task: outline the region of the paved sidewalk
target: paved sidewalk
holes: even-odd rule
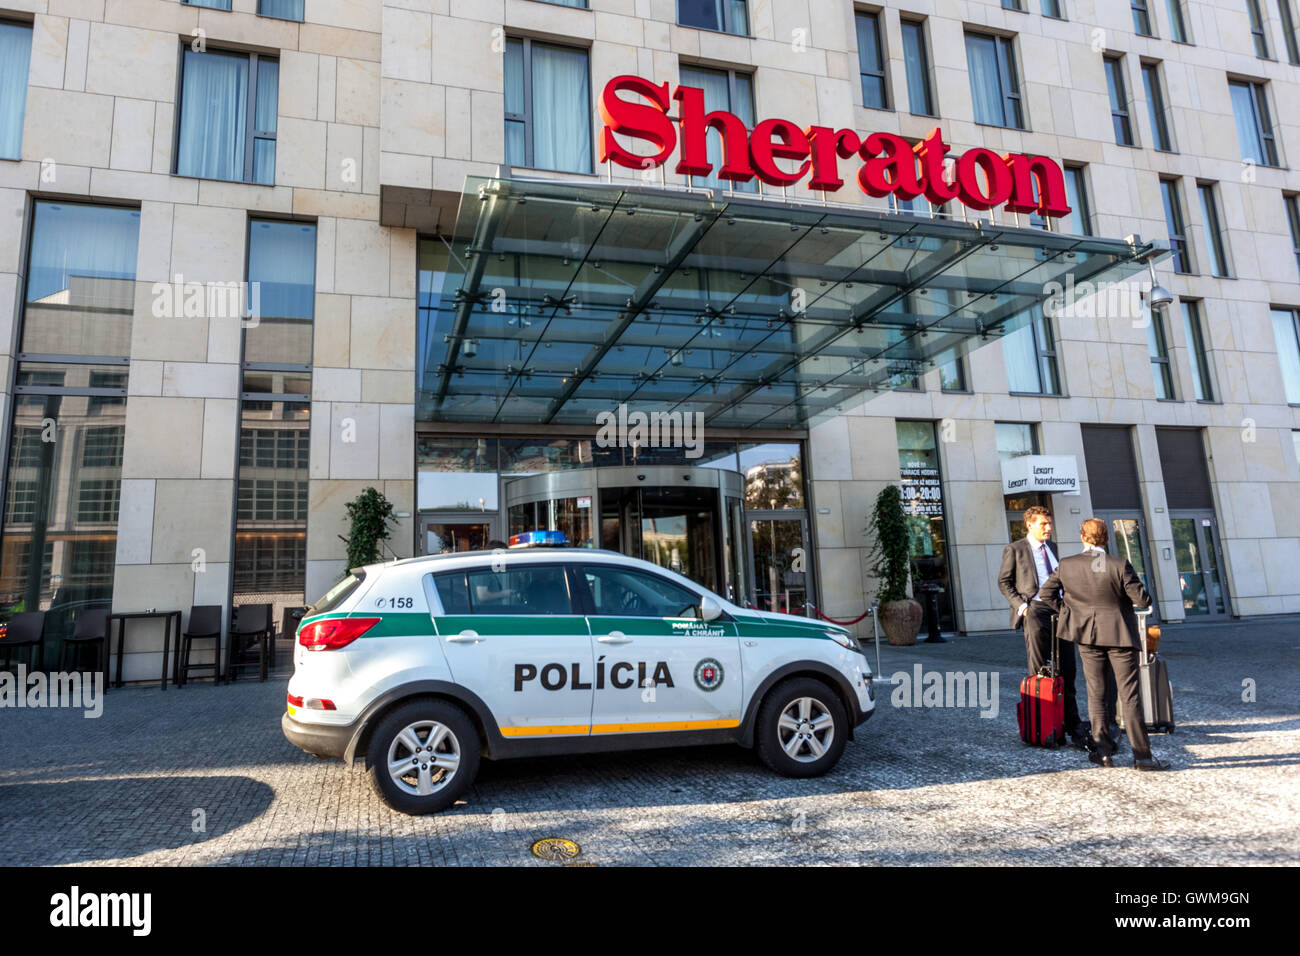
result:
[[[530,856],[529,845],[542,836],[566,836],[582,845],[581,860],[596,864],[759,864],[831,862],[865,864],[1300,864],[1300,619],[1266,622],[1166,628],[1162,649],[1173,679],[1178,728],[1173,736],[1153,735],[1153,749],[1177,770],[1147,775],[1128,769],[1125,744],[1113,770],[1092,767],[1078,750],[1046,751],[1024,747],[1016,734],[1015,707],[1025,656],[1016,634],[954,638],[947,644],[883,649],[883,671],[972,671],[998,674],[997,717],[981,719],[978,708],[894,708],[886,692],[832,774],[806,782],[774,777],[749,751],[718,747],[489,763],[466,802],[443,814],[418,819],[393,813],[374,796],[365,773],[304,755],[284,740],[278,727],[286,690],[283,679],[218,687],[193,682],[183,689],[130,688],[108,694],[101,719],[84,719],[79,710],[0,710],[0,864],[286,865],[461,864],[549,865]],[[1243,681],[1254,681],[1255,702],[1243,702]]]

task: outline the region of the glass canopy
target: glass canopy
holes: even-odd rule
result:
[[[923,217],[658,189],[470,177],[466,183],[454,231],[437,266],[420,269],[416,417],[423,421],[589,425],[621,403],[646,411],[702,413],[708,427],[775,428],[806,425],[858,402],[900,373],[933,368],[1025,323],[1050,294],[1070,305],[1060,289],[1125,279],[1165,252],[1162,246]]]

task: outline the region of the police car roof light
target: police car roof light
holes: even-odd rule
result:
[[[561,530],[535,530],[514,535],[509,538],[509,548],[546,547],[560,547],[569,545],[567,537]]]

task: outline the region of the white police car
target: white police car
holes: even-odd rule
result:
[[[842,628],[795,616],[744,609],[652,563],[597,549],[513,549],[509,551],[459,553],[408,559],[354,570],[310,609],[300,625],[282,729],[290,742],[314,755],[365,761],[379,795],[394,809],[414,814],[443,810],[473,784],[481,756],[489,759],[728,742],[755,747],[767,766],[786,776],[809,777],[832,769],[854,729],[873,713],[872,672],[856,640]]]

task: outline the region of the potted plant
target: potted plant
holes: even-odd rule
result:
[[[879,582],[877,597],[879,622],[891,645],[901,646],[915,644],[923,614],[920,603],[908,597],[908,588],[910,556],[908,526],[903,508],[900,487],[888,484],[877,497],[867,531],[875,538],[871,557],[876,560],[871,570]]]
[[[380,544],[391,536],[390,524],[394,522],[394,508],[384,495],[372,487],[367,487],[357,498],[345,505],[350,524],[349,536],[345,539],[347,546],[347,567],[351,569],[381,561]]]

